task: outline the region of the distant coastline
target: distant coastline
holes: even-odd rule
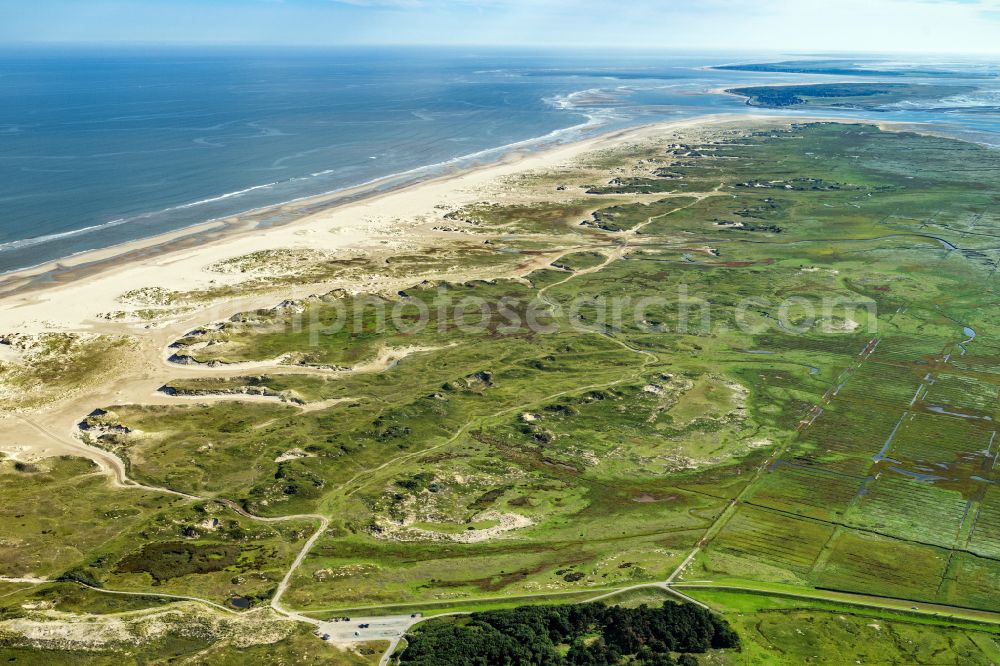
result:
[[[765,73],[800,74],[812,74],[836,76],[906,78],[922,77],[937,78],[970,78],[968,73],[939,69],[900,68],[896,69],[865,67],[866,60],[836,58],[838,59],[792,60],[769,62],[724,64],[710,66],[713,70]],[[988,74],[980,77],[974,75],[972,78],[991,78]]]
[[[893,110],[893,106],[909,103],[916,106],[940,103],[949,98],[972,93],[978,89],[973,86],[964,86],[951,84],[921,85],[909,83],[849,82],[845,83],[796,84],[777,84],[723,89],[723,92],[744,98],[748,106],[777,109],[798,108],[853,109],[880,113]],[[937,109],[948,109],[942,106]]]

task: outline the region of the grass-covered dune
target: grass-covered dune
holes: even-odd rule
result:
[[[967,143],[852,125],[814,123],[778,130],[748,131],[698,145],[642,152],[647,170],[668,168],[684,177],[673,185],[686,196],[673,207],[650,205],[647,217],[609,230],[586,225],[575,202],[562,223],[582,250],[555,262],[553,277],[417,286],[385,301],[390,311],[431,313],[428,325],[418,330],[381,329],[355,296],[333,295],[288,308],[257,312],[181,340],[179,349],[201,361],[252,362],[286,356],[292,366],[317,371],[283,375],[279,366],[251,381],[280,395],[292,392],[305,403],[335,399],[331,407],[310,411],[289,402],[162,406],[110,405],[103,420],[122,426],[95,441],[125,457],[136,479],[184,492],[229,498],[262,515],[324,512],[334,520],[293,576],[288,602],[305,607],[347,607],[563,591],[664,579],[708,530],[712,538],[690,575],[731,578],[745,576],[845,589],[883,588],[886,594],[989,607],[975,586],[993,571],[988,533],[990,471],[968,456],[988,450],[991,423],[953,414],[992,415],[997,391],[990,372],[990,310],[982,307],[996,261],[990,244],[996,155]],[[454,311],[434,307],[439,299],[471,299],[524,314],[533,302],[557,329],[540,333],[525,326],[462,327]],[[323,371],[368,363],[388,350],[411,350],[387,367],[364,372]],[[203,393],[231,389],[245,380],[204,379],[177,385]],[[596,210],[628,210],[619,194],[591,195]],[[620,320],[608,324],[598,304],[629,297]],[[904,565],[879,559],[882,546],[912,550]],[[492,224],[507,224],[501,206],[469,212]],[[950,385],[960,381],[980,393],[975,407]],[[928,435],[949,448],[942,458],[929,457]],[[319,336],[293,324],[293,318],[321,323]],[[516,225],[530,227],[531,215],[520,204]],[[625,251],[605,249],[616,235],[629,244]],[[978,331],[963,355],[964,326]],[[541,224],[548,230],[557,216],[546,209]],[[882,447],[902,417],[891,451]],[[829,312],[817,310],[824,299],[838,303]],[[345,310],[347,326],[330,325]]]
[[[179,495],[109,487],[79,460],[52,460],[36,469],[8,459],[1,470],[16,531],[2,546],[15,575],[59,576],[100,589],[194,596],[232,607],[234,597],[260,611],[289,574],[282,605],[326,619],[348,612],[402,614],[569,601],[650,583],[776,589],[819,600],[827,593],[865,595],[907,608],[927,603],[993,618],[1000,581],[1000,497],[994,489],[1000,346],[995,309],[1000,155],[973,144],[858,124],[805,123],[759,127],[720,127],[693,140],[668,135],[590,156],[557,174],[526,174],[505,184],[520,196],[448,210],[446,219],[477,234],[476,262],[502,254],[520,268],[487,280],[417,281],[389,294],[334,291],[202,325],[176,340],[169,351],[176,374],[152,403],[95,404],[80,433],[86,443],[119,455],[132,479]],[[836,619],[822,603],[744,616],[727,601],[716,606],[742,636],[754,663],[793,663],[829,636],[874,642],[870,621]],[[849,654],[894,663],[951,663],[963,655],[991,655],[992,634],[939,622],[922,649],[908,617],[893,617],[878,648]],[[706,653],[702,663],[738,663],[720,653]],[[320,516],[330,522],[312,541]]]

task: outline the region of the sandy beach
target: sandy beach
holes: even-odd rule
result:
[[[240,274],[228,275],[206,271],[206,267],[235,257],[273,248],[305,249],[333,253],[406,248],[413,245],[422,228],[431,222],[440,222],[442,207],[454,208],[487,197],[504,177],[523,171],[550,169],[587,152],[641,137],[645,133],[675,130],[707,123],[734,122],[751,117],[728,115],[699,118],[614,132],[537,152],[509,154],[498,162],[366,197],[361,191],[344,191],[277,207],[287,213],[319,207],[320,211],[304,213],[284,224],[262,230],[254,228],[254,215],[217,221],[92,252],[5,275],[0,280],[0,332],[91,331],[108,327],[97,315],[123,308],[119,298],[126,290],[142,287],[187,291],[237,284],[247,278]],[[355,196],[357,201],[323,207],[324,200],[339,199]]]

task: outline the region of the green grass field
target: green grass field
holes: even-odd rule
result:
[[[168,383],[179,394],[261,391],[270,401],[186,401],[173,405],[102,405],[83,432],[90,442],[121,456],[135,480],[208,499],[191,501],[138,491],[112,492],[79,461],[59,459],[34,472],[3,461],[7,521],[15,531],[2,544],[8,575],[74,575],[109,588],[204,597],[223,604],[238,596],[264,606],[316,521],[255,522],[216,500],[230,500],[252,514],[275,517],[321,512],[331,522],[296,570],[282,603],[303,610],[504,607],[504,599],[552,599],[664,580],[699,546],[678,581],[751,581],[999,611],[1000,553],[995,431],[1000,365],[995,286],[999,156],[973,144],[856,124],[811,123],[757,130],[719,129],[712,140],[679,148],[669,140],[591,158],[555,181],[580,190],[570,201],[479,205],[450,212],[447,219],[506,237],[506,248],[553,260],[549,269],[487,281],[421,283],[391,296],[335,293],[205,326],[176,341],[174,359],[219,366],[279,359],[278,365]],[[993,636],[962,627],[923,632],[903,617],[878,620],[823,608],[743,607],[744,599],[712,597],[748,643],[742,656],[711,655],[705,663],[990,663],[998,655]],[[490,316],[449,306],[464,300],[484,305]],[[552,187],[543,174],[526,177],[523,187]],[[394,270],[423,260],[401,255]],[[478,246],[469,261],[491,262]],[[524,325],[532,317],[552,329]]]
[[[991,424],[997,389],[987,373],[962,369],[990,339],[990,312],[979,305],[993,273],[988,239],[964,233],[995,222],[981,188],[992,188],[993,155],[970,144],[855,125],[812,124],[774,132],[753,132],[691,148],[698,158],[661,153],[656,163],[678,191],[719,193],[628,203],[628,193],[598,194],[560,206],[484,206],[454,214],[479,224],[559,241],[568,233],[596,247],[641,225],[633,251],[613,262],[601,251],[580,250],[557,261],[550,277],[419,287],[381,305],[404,314],[429,311],[428,327],[403,333],[380,323],[359,297],[314,300],[297,309],[260,311],[178,341],[199,362],[293,358],[292,364],[351,366],[393,348],[425,348],[381,372],[334,377],[269,373],[254,384],[305,401],[351,398],[328,409],[303,413],[293,405],[182,407],[109,407],[117,422],[140,434],[109,443],[143,482],[235,499],[251,510],[273,515],[320,510],[336,518],[295,576],[289,599],[305,608],[444,601],[485,595],[543,593],[664,578],[722,512],[723,502],[738,492],[745,505],[718,526],[697,576],[758,577],[849,589],[872,584],[892,596],[959,599],[955,580],[942,580],[950,551],[986,541],[973,524],[992,473]],[[523,316],[541,291],[546,321],[566,324],[558,334],[495,324],[462,331],[469,321],[434,305],[472,297]],[[911,549],[920,575],[878,558],[881,546]],[[740,463],[760,454],[781,456],[759,475],[740,474]],[[178,384],[179,389],[210,391],[242,386],[239,379]],[[601,304],[625,295],[631,300],[611,323]],[[978,332],[962,354],[965,325]],[[320,322],[320,337],[295,321]],[[515,516],[511,530],[496,528],[504,516]],[[334,319],[346,310],[345,327],[333,330]],[[836,306],[818,311],[822,298]]]

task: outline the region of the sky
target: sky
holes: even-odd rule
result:
[[[851,52],[1000,53],[1000,0],[0,0],[0,46],[64,43],[119,44],[278,45],[324,46],[366,44],[493,45],[552,47],[678,49],[702,51],[726,49],[795,52]]]

